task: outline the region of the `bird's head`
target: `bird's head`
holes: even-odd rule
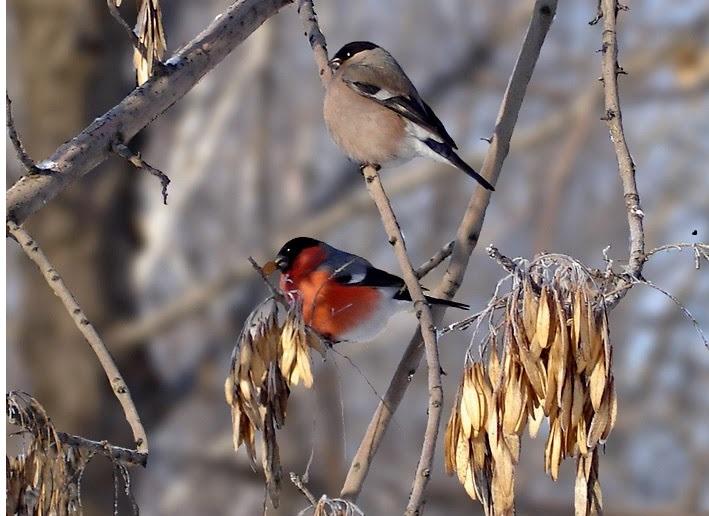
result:
[[[283,273],[289,273],[298,260],[305,251],[311,250],[320,249],[322,242],[313,238],[305,237],[298,237],[290,240],[280,249],[273,261],[274,268],[279,270]]]
[[[334,71],[338,69],[341,65],[356,55],[376,49],[381,48],[377,45],[367,41],[355,41],[347,44],[342,47],[329,62],[330,67]]]

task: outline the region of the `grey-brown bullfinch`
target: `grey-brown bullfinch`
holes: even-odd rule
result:
[[[423,156],[447,163],[461,170],[476,180],[486,189],[494,191],[494,187],[456,154],[457,146],[435,113],[422,99],[406,74],[389,52],[373,43],[365,41],[350,42],[342,47],[329,62],[333,75],[326,87],[323,110],[325,122],[332,137],[339,147],[352,159],[364,165],[380,166],[405,162],[417,156]]]
[[[316,239],[305,237],[298,237],[287,242],[280,250],[275,259],[263,268],[268,274],[277,268],[281,271],[280,289],[289,296],[297,296],[301,302],[304,322],[319,334],[333,342],[345,341],[360,342],[371,340],[383,330],[392,315],[412,307],[411,297],[402,279],[385,271],[376,268],[364,258],[342,251]],[[426,296],[427,302],[463,309],[469,308],[466,304]]]

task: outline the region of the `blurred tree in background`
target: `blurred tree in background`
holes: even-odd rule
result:
[[[27,225],[106,341],[131,390],[151,441],[149,468],[132,470],[132,488],[143,514],[256,514],[263,509],[263,485],[242,451],[234,455],[223,385],[233,344],[250,309],[268,293],[245,258],[267,259],[288,238],[305,233],[369,258],[377,266],[396,272],[396,262],[355,164],[348,163],[327,136],[321,114],[322,91],[295,9],[289,7],[270,19],[169,111],[131,141],[131,147],[172,179],[168,206],[164,206],[155,180],[113,157],[31,217]],[[568,253],[593,266],[604,268],[602,249],[617,261],[627,258],[627,228],[616,163],[603,116],[598,27],[589,28],[596,4],[576,0],[561,3],[529,87],[510,151],[459,298],[477,311],[486,305],[501,269],[480,250],[492,242],[509,256],[531,256],[542,250]],[[709,511],[708,356],[694,330],[674,304],[655,291],[638,286],[610,316],[620,417],[600,464],[606,514],[697,514]],[[649,249],[670,242],[706,242],[709,231],[709,7],[702,1],[629,2],[631,12],[620,19],[621,65],[629,75],[620,77],[625,129],[638,170]],[[469,0],[358,2],[318,2],[319,20],[332,51],[351,40],[375,40],[395,56],[446,125],[473,167],[480,166],[503,92],[529,18],[532,2]],[[31,156],[42,159],[133,90],[132,46],[103,3],[84,0],[12,0],[8,2],[8,85],[17,127]],[[30,392],[42,403],[58,429],[119,444],[130,443],[130,434],[96,361],[74,324],[31,263],[7,241],[7,385]],[[343,344],[317,368],[314,392],[293,392],[287,426],[279,441],[285,471],[303,472],[313,450],[309,487],[314,492],[338,494],[351,459],[415,325],[414,316],[405,313],[393,320],[386,333],[368,345]],[[415,263],[423,262],[453,236],[474,185],[452,168],[420,160],[382,173]],[[426,421],[426,378],[422,367],[396,415],[357,503],[369,514],[397,514],[407,497]],[[570,514],[573,500],[573,466],[564,463],[557,485],[542,474],[543,439],[525,440],[516,489],[519,514]],[[709,277],[688,252],[656,255],[643,274],[678,298],[706,329],[709,325]],[[163,1],[169,56],[208,25],[230,3],[225,0]],[[479,510],[455,480],[444,475],[439,451],[425,506],[428,514],[460,514]],[[107,459],[96,458],[83,477],[84,513],[104,514],[112,508],[113,481]],[[469,333],[454,333],[439,342],[448,414]],[[307,504],[296,489],[285,481],[281,508],[268,513],[291,514]],[[6,182],[12,185],[23,172],[8,151]],[[131,21],[133,3],[121,9]],[[435,286],[440,270],[424,282]],[[131,506],[121,497],[121,512]]]

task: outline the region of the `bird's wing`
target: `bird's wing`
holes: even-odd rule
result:
[[[365,259],[358,256],[340,251],[339,250],[335,256],[334,252],[330,257],[330,267],[333,267],[331,278],[338,283],[342,285],[353,286],[386,287],[400,289],[405,286],[404,281],[399,277],[382,270],[378,269]]]
[[[425,129],[438,139],[455,149],[457,148],[456,144],[432,109],[419,96],[412,84],[406,79],[406,87],[402,87],[402,84],[392,84],[390,79],[382,73],[381,68],[374,67],[363,65],[353,65],[342,71],[342,80],[354,91],[362,96],[367,97],[384,106]]]

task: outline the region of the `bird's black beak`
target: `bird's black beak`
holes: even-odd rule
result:
[[[285,271],[288,266],[288,261],[286,257],[278,255],[274,260],[274,263],[277,269],[281,271]]]
[[[329,65],[332,70],[335,71],[339,68],[342,62],[340,58],[334,58],[329,61]]]

